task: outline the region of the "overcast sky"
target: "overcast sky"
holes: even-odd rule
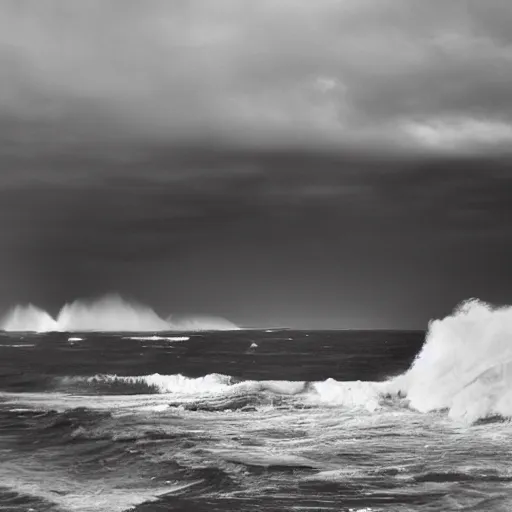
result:
[[[448,314],[460,300],[475,296],[498,303],[512,301],[511,272],[512,172],[512,9],[508,0],[428,2],[424,0],[166,0],[2,0],[0,12],[0,308],[28,301],[55,311],[64,301],[116,291],[154,306],[159,313],[192,312],[221,315],[243,325],[287,325],[299,327],[425,327],[430,317]]]

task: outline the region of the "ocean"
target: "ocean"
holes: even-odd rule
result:
[[[281,329],[192,332],[1,332],[0,341],[0,511],[210,511],[341,511],[345,512],[512,511],[512,427],[507,418],[512,409],[508,365],[512,358],[512,313],[508,308],[498,310],[474,301],[428,326],[428,331],[300,331]]]

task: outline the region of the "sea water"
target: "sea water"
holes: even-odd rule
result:
[[[134,332],[66,332],[2,332],[0,339],[0,509],[27,511],[254,511],[325,510],[348,511],[512,511],[512,426],[507,419],[512,415],[512,308],[495,308],[475,301],[466,303],[445,318],[432,322],[425,331],[300,331],[272,329],[180,332],[153,328]],[[51,330],[54,326],[43,313],[18,309],[9,320],[28,321]],[[66,322],[80,322],[89,328],[95,317],[68,309]],[[156,319],[146,310],[145,321]]]

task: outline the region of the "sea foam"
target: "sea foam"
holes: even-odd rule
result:
[[[401,392],[407,396],[411,408],[423,412],[439,410],[447,410],[450,417],[472,421],[490,416],[499,415],[512,418],[512,306],[496,308],[477,300],[463,302],[450,316],[430,323],[424,346],[407,372],[387,383],[388,391],[392,393]]]
[[[71,376],[60,378],[60,386],[64,389],[75,388],[79,386],[105,386],[120,387],[127,392],[148,392],[156,394],[172,394],[177,396],[198,397],[209,395],[252,394],[262,392],[268,392],[278,395],[295,395],[306,391],[306,383],[302,381],[272,381],[240,380],[228,375],[214,373],[194,378],[178,374],[166,375],[155,373],[155,374],[135,376],[121,376],[113,374],[99,374],[91,377]]]

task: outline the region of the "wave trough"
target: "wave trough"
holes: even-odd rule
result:
[[[107,332],[144,332],[177,331],[234,330],[239,330],[238,326],[227,320],[216,317],[190,317],[174,323],[171,318],[164,320],[150,307],[140,304],[133,304],[126,301],[118,295],[108,295],[93,301],[77,300],[63,306],[55,319],[47,312],[31,304],[25,305],[18,305],[8,312],[0,324],[2,330],[14,332],[51,332],[55,331],[70,332],[102,331]]]

